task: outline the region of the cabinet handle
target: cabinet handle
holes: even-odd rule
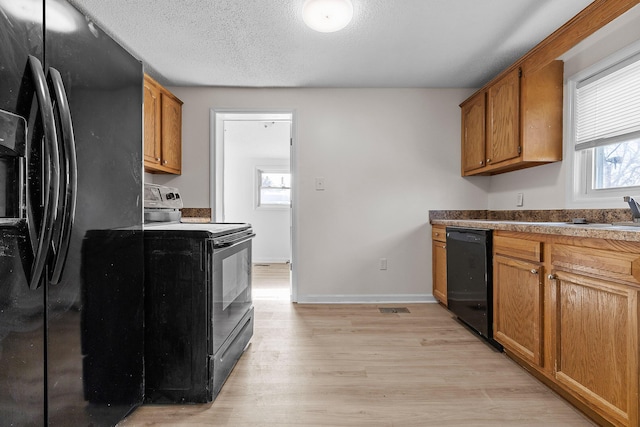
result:
[[[482,165],[485,163],[482,161],[480,161],[479,164]]]
[[[446,245],[443,245],[442,248],[445,249],[446,249]]]
[[[435,236],[439,236],[440,235],[438,231],[437,233],[436,231]]]
[[[156,158],[156,161],[160,162],[160,158]]]
[[[550,274],[546,277],[550,280],[556,280],[556,275],[554,274]]]
[[[165,160],[166,161],[163,161],[164,166],[165,165],[169,162]]]
[[[491,162],[491,159],[487,159],[486,161],[487,163]]]
[[[532,269],[530,270],[531,274],[538,274],[538,270],[536,269]]]

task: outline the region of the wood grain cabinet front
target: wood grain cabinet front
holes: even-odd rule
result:
[[[554,268],[552,277],[555,282],[555,366],[556,381],[614,425],[627,426],[637,426],[639,421],[638,407],[639,401],[638,293],[637,280],[633,274],[638,272],[636,266],[640,259],[640,254],[617,252],[561,245],[554,245],[551,250],[551,261]]]
[[[492,175],[562,160],[562,111],[563,89],[563,61],[553,61],[544,67],[530,72],[521,68],[515,68],[471,97],[461,104],[462,175]]]
[[[495,231],[493,240],[494,292],[494,338],[503,345],[506,352],[540,379],[553,388],[600,424],[631,427],[640,425],[639,403],[640,381],[640,309],[639,304],[640,282],[640,243],[623,241],[500,231]]]
[[[542,348],[544,339],[543,332],[543,285],[542,281],[543,271],[540,256],[540,242],[495,236],[494,241],[494,282],[493,291],[494,313],[494,338],[503,345],[506,350],[516,354],[522,359],[536,366],[543,366],[543,357]]]
[[[143,128],[144,134],[144,162],[145,168],[152,165],[157,166],[161,164],[160,114],[160,93],[159,88],[145,77],[144,86],[144,112],[143,116],[144,124]]]
[[[182,102],[170,92],[150,77],[145,74],[144,83],[144,167],[146,172],[153,173],[162,173],[181,174],[182,130]]]
[[[443,226],[438,226],[434,225],[432,228],[432,276],[433,296],[441,303],[447,307],[447,275],[446,252],[446,228]]]
[[[516,158],[520,153],[521,149],[520,132],[520,87],[521,69],[515,69],[490,87],[487,92],[487,117],[488,125],[487,129],[486,160],[486,166],[492,166]]]
[[[178,174],[181,172],[182,130],[182,102],[176,98],[172,94],[163,92],[161,96],[162,101],[161,118],[162,152],[162,166]]]
[[[485,128],[486,120],[486,93],[482,91],[461,105],[462,117],[461,136],[462,134],[462,176],[471,175],[474,171],[485,167],[486,153],[485,155],[486,139],[486,132]]]

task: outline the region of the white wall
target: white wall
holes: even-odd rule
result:
[[[209,119],[210,109],[294,110],[296,121],[294,171],[298,188],[296,199],[296,266],[299,301],[413,301],[431,299],[431,252],[427,211],[445,209],[515,209],[516,193],[524,192],[524,209],[557,209],[566,207],[566,161],[490,177],[460,178],[460,113],[458,105],[474,91],[469,89],[243,89],[170,87],[183,102],[183,174],[178,177],[154,175],[153,182],[180,187],[187,207],[209,207]],[[584,45],[583,51],[566,58],[565,76],[574,73],[640,37],[637,18],[626,15]],[[322,192],[314,191],[314,177],[325,177],[327,189]],[[379,271],[378,259],[388,258],[388,271]]]
[[[241,89],[172,87],[171,91],[183,101],[183,174],[178,177],[154,177],[155,182],[181,188],[186,207],[209,207],[209,109],[247,109],[253,111],[294,110],[294,175],[297,185],[295,223],[297,232],[295,245],[297,257],[294,261],[299,301],[347,302],[354,301],[422,301],[431,299],[431,253],[428,211],[444,209],[487,209],[488,177],[460,178],[460,103],[472,93],[472,89]],[[325,177],[326,191],[314,191],[314,177]],[[379,258],[388,258],[388,270],[380,271]]]
[[[278,122],[265,126],[264,122],[256,121],[225,121],[224,126],[224,188],[224,222],[250,222],[256,235],[252,247],[253,262],[260,263],[285,262],[291,260],[290,235],[290,211],[289,207],[269,208],[256,208],[257,179],[256,168],[264,166],[289,171],[290,167],[289,157],[290,123]]]
[[[567,188],[569,168],[568,159],[573,153],[565,140],[564,161],[530,169],[498,175],[491,177],[491,183],[488,204],[490,210],[543,209],[553,209],[574,208],[570,199],[571,194]],[[561,58],[565,61],[564,72],[565,80],[582,70],[594,64],[635,41],[640,40],[640,5],[632,9],[581,43]],[[579,207],[586,208],[601,208],[605,207],[620,208],[625,208],[626,204],[621,199],[603,204],[595,202],[591,205]],[[521,191],[524,195],[524,206],[520,208],[516,207],[516,194]],[[565,108],[564,116],[569,116]]]

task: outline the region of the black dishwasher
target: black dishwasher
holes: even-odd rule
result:
[[[496,348],[502,350],[500,344],[493,340],[493,324],[492,260],[492,230],[467,228],[447,227],[446,232],[447,260],[447,294],[448,308],[462,321]]]

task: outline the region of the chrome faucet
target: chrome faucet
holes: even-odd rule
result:
[[[632,213],[632,218],[633,222],[640,222],[640,206],[632,197],[628,196],[623,196],[624,201],[628,203]]]

